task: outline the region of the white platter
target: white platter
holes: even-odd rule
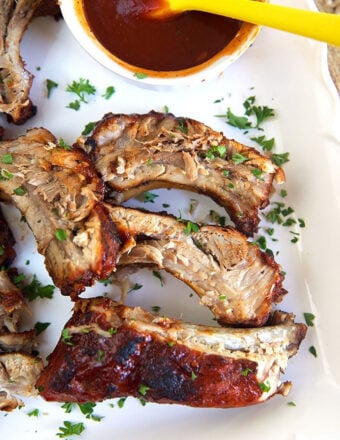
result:
[[[175,115],[195,118],[249,145],[255,145],[249,138],[255,133],[243,134],[215,116],[230,107],[236,113],[241,113],[243,100],[254,94],[259,105],[267,105],[276,109],[277,117],[265,123],[265,134],[276,138],[275,152],[290,152],[290,162],[284,165],[287,178],[285,204],[295,208],[296,216],[306,219],[306,227],[299,230],[299,242],[292,244],[289,229],[275,226],[277,241],[268,246],[279,254],[275,257],[286,273],[285,287],[289,293],[280,305],[281,309],[295,313],[297,321],[304,322],[303,312],[315,313],[315,326],[310,328],[297,356],[290,360],[284,379],[293,381],[294,386],[288,398],[277,396],[265,403],[254,407],[229,410],[195,409],[172,405],[147,404],[144,408],[136,399],[128,398],[121,410],[113,400],[96,405],[95,414],[104,417],[100,423],[87,419],[76,409],[67,415],[59,404],[47,403],[39,398],[25,400],[26,407],[8,414],[0,413],[0,438],[47,440],[54,439],[64,421],[83,422],[86,429],[79,438],[108,440],[113,438],[146,440],[160,438],[164,440],[189,438],[222,440],[226,438],[245,439],[321,439],[334,440],[340,438],[340,353],[339,347],[340,325],[339,264],[340,230],[340,109],[339,98],[328,74],[325,44],[264,28],[252,47],[218,79],[193,86],[161,91],[151,91],[141,83],[134,85],[114,75],[91,59],[75,41],[63,21],[57,22],[50,18],[38,18],[31,24],[22,41],[22,53],[28,68],[35,76],[31,96],[38,109],[38,115],[19,128],[2,121],[8,137],[20,135],[33,126],[44,126],[70,144],[74,141],[88,122],[98,120],[108,111],[120,113],[146,112],[152,109],[161,111],[166,104]],[[139,305],[149,310],[154,305],[160,305],[164,314],[203,324],[213,324],[211,313],[197,305],[196,296],[190,297],[190,289],[166,274],[164,288],[148,271],[140,271],[131,278],[143,285],[143,289],[129,295],[127,301],[130,305]],[[31,303],[32,317],[28,325],[39,321],[52,323],[39,338],[41,355],[45,357],[52,350],[71,311],[71,301],[56,290],[53,300],[39,299]],[[51,283],[31,234],[19,220],[20,216],[14,208],[5,210],[16,235],[18,256],[13,264],[30,279],[34,273],[43,284]],[[66,107],[73,98],[66,90],[66,85],[81,77],[89,79],[99,91],[77,112]],[[161,209],[164,202],[171,204],[168,210],[178,216],[178,208],[188,217],[189,198],[199,198],[186,192],[158,191],[156,203],[144,206],[152,210]],[[196,217],[212,208],[223,214],[223,210],[201,197]],[[98,284],[85,295],[107,294],[114,296],[113,287]],[[59,85],[47,100],[45,82],[48,77]],[[285,0],[287,5],[309,8],[314,7],[306,0]],[[108,101],[101,97],[107,86],[115,86],[116,92]],[[308,350],[311,345],[315,345],[318,355],[315,359]],[[39,409],[39,417],[27,416],[33,409]]]

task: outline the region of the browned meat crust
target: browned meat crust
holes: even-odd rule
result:
[[[108,114],[99,121],[90,137],[79,137],[78,144],[92,155],[96,169],[112,192],[111,196],[115,203],[119,203],[142,192],[153,188],[166,187],[178,187],[198,192],[209,196],[226,209],[238,229],[250,236],[256,231],[259,221],[258,210],[267,206],[273,187],[273,179],[284,181],[283,171],[268,158],[263,156],[254,149],[228,139],[200,122],[187,118],[177,118],[170,114],[152,112],[140,115]]]
[[[156,317],[138,308],[130,308],[116,303],[107,298],[97,298],[89,300],[80,300],[76,303],[73,315],[66,325],[63,333],[67,338],[61,339],[50,356],[48,365],[36,383],[44,398],[51,401],[94,402],[114,397],[133,396],[160,403],[175,403],[199,407],[219,407],[224,408],[244,406],[262,402],[277,393],[286,395],[291,386],[290,382],[281,384],[280,377],[287,365],[288,358],[296,353],[306,331],[305,324],[295,324],[291,315],[277,312],[277,325],[255,329],[235,329],[217,328],[188,324],[165,317]]]
[[[119,245],[114,225],[102,203],[104,188],[102,181],[97,175],[90,160],[82,150],[60,146],[53,135],[47,130],[42,128],[29,130],[26,135],[13,140],[0,142],[0,154],[12,155],[12,163],[4,165],[1,171],[3,177],[0,181],[0,198],[12,201],[24,216],[36,239],[39,252],[45,256],[46,267],[56,286],[60,288],[63,294],[70,294],[74,298],[97,279],[106,278],[115,267],[116,255]]]
[[[25,69],[23,61],[20,54],[20,43],[23,35],[33,15],[41,0],[1,0],[0,3],[0,101],[0,111],[6,114],[9,121],[18,124],[23,124],[36,113],[36,108],[32,103],[29,96],[33,75]]]
[[[15,258],[16,254],[14,247],[15,243],[15,239],[3,214],[0,207],[0,268],[6,267],[10,265]]]
[[[249,243],[243,234],[231,227],[224,228],[217,226],[201,226],[188,234],[186,224],[169,215],[152,213],[129,208],[108,206],[111,218],[118,228],[123,245],[119,253],[117,269],[129,266],[153,266],[167,271],[186,283],[199,295],[201,304],[210,308],[219,323],[223,325],[244,326],[257,326],[265,324],[270,314],[273,302],[279,302],[286,292],[282,287],[283,278],[281,268],[269,255],[261,251],[256,245]]]
[[[12,282],[7,271],[2,270],[0,273],[0,333],[7,332],[7,331],[14,332],[18,331],[18,323],[20,316],[23,311],[27,309],[26,302],[22,293]]]

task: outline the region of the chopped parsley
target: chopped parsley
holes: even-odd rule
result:
[[[13,162],[13,158],[12,154],[8,153],[4,153],[6,154],[2,154],[1,158],[1,162],[4,164],[12,164]]]
[[[79,404],[78,405],[79,408],[82,414],[86,416],[87,419],[90,419],[94,421],[99,421],[104,417],[94,415],[93,413],[95,406],[96,408],[96,403],[88,402],[87,403]]]
[[[138,283],[135,283],[128,291],[128,293],[141,289],[144,286]]]
[[[46,81],[47,97],[48,99],[51,96],[52,90],[58,87],[58,83],[50,79],[47,79]]]
[[[188,129],[185,123],[185,122],[184,118],[178,118],[178,130],[185,134],[188,134]]]
[[[161,307],[159,306],[152,306],[151,309],[153,312],[158,313],[160,311]]]
[[[90,122],[86,124],[82,132],[80,133],[85,136],[91,133],[93,130],[96,124],[96,122]]]
[[[221,158],[225,158],[227,150],[226,146],[224,145],[216,145],[218,146],[214,146],[207,150],[205,157],[211,160],[215,159],[217,157]]]
[[[168,114],[169,112],[169,107],[166,105],[164,105],[163,108],[163,113]]]
[[[108,86],[106,89],[105,93],[101,96],[108,100],[109,99],[110,99],[115,92],[116,91],[114,86]]]
[[[143,396],[145,396],[150,389],[151,388],[143,384],[141,384],[138,390],[139,393]]]
[[[125,403],[127,398],[125,397],[123,397],[119,399],[117,404],[119,408],[123,408],[123,407]]]
[[[250,373],[254,372],[249,368],[248,367],[246,368],[241,371],[241,375],[247,377],[249,373]]]
[[[316,359],[317,355],[317,352],[315,346],[311,346],[309,347],[309,351]]]
[[[148,191],[142,194],[142,198],[144,202],[145,203],[149,203],[147,202],[153,203],[158,196],[158,195]]]
[[[136,78],[141,80],[147,78],[148,76],[148,74],[138,71],[134,73],[134,75]]]
[[[72,341],[71,343],[72,335],[70,332],[68,328],[64,328],[62,331],[62,342],[63,342],[67,345],[72,346],[74,345]]]
[[[154,270],[152,272],[153,276],[159,280],[161,284],[162,288],[163,287],[165,283],[164,284],[164,280],[162,276],[158,271]]]
[[[87,97],[96,93],[96,88],[90,83],[88,79],[80,78],[79,81],[74,81],[70,84],[67,85],[66,91],[74,94],[79,98],[72,102],[67,105],[67,107],[77,111],[80,107],[81,103],[87,103]]]
[[[264,151],[271,151],[273,148],[275,143],[275,139],[274,138],[268,139],[267,140],[265,136],[261,136],[257,137],[252,137],[251,140],[255,141],[257,144],[261,146]]]
[[[290,400],[287,404],[287,405],[292,407],[296,407],[296,406],[295,402],[291,401]]]
[[[234,153],[232,157],[232,161],[237,165],[249,160],[249,159],[240,153]]]
[[[103,358],[103,357],[105,353],[103,350],[99,349],[98,348],[97,355],[97,360],[100,364],[102,362]]]
[[[240,129],[244,129],[251,128],[252,125],[250,120],[245,116],[240,116],[236,115],[232,112],[230,108],[228,108],[226,114],[222,115],[217,115],[217,117],[226,117],[227,121],[228,124],[232,126]]]
[[[59,228],[57,229],[56,230],[55,235],[58,241],[63,241],[67,239],[67,234],[66,230]]]
[[[30,417],[35,416],[33,417],[38,417],[40,412],[39,413],[39,409],[35,409],[31,411],[26,414]]]
[[[43,286],[42,285],[38,280],[36,276],[37,275],[33,275],[33,279],[32,279],[31,283],[23,288],[23,292],[28,301],[32,301],[37,298],[45,298],[52,299],[55,287],[55,286],[51,285],[47,285]]]
[[[79,81],[74,81],[70,84],[67,85],[66,91],[72,93],[76,94],[81,102],[86,103],[88,103],[86,99],[87,95],[94,95],[96,92],[96,88],[90,83],[88,79],[80,78]]]
[[[191,380],[194,381],[197,377],[197,376],[194,371],[191,371]]]
[[[260,383],[258,384],[260,388],[262,391],[263,392],[269,392],[271,388],[269,381],[264,382],[266,383]]]
[[[18,187],[14,189],[13,188],[13,193],[18,196],[23,196],[25,195],[27,191],[26,190],[23,186],[20,186]]]
[[[60,433],[55,434],[61,438],[66,438],[73,435],[79,435],[85,430],[85,426],[82,422],[78,423],[73,423],[69,421],[64,421],[64,426],[59,428]]]
[[[44,331],[46,330],[46,328],[51,324],[48,322],[36,322],[35,326],[34,327],[36,331],[36,335],[38,336],[40,334]]]
[[[67,144],[63,138],[59,138],[58,141],[58,147],[63,148],[65,150],[70,150],[73,148],[68,144]]]
[[[285,152],[287,153],[276,154],[278,153],[273,153],[271,157],[272,161],[278,166],[282,166],[285,163],[289,161],[289,152]]]

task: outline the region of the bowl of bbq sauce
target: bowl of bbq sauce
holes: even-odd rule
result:
[[[243,54],[254,41],[259,31],[259,26],[224,17],[197,11],[189,11],[167,19],[157,19],[146,13],[151,5],[155,4],[156,0],[59,0],[63,16],[71,32],[88,53],[103,65],[117,74],[132,80],[143,80],[143,84],[170,86],[191,84],[217,77],[232,63]]]

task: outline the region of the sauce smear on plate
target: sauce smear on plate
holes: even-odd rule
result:
[[[241,26],[241,22],[225,17],[194,11],[186,12],[166,20],[160,20],[148,17],[147,13],[150,8],[157,4],[157,0],[82,0],[86,19],[92,31],[100,43],[115,56],[127,63],[142,68],[157,71],[178,71],[199,65],[208,60],[223,50],[230,41],[234,38]]]

